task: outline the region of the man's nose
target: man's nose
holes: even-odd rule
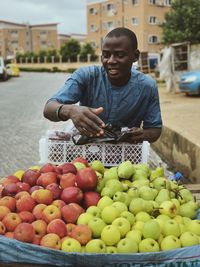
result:
[[[108,58],[108,63],[115,63],[116,61],[116,59],[114,55],[110,55],[109,60]]]

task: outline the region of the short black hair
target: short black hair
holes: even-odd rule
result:
[[[136,36],[134,32],[127,28],[121,27],[117,27],[119,28],[116,28],[110,31],[110,32],[105,36],[109,38],[111,37],[115,37],[126,36],[130,41],[135,51],[137,49],[138,45],[137,37]]]

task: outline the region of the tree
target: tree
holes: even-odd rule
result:
[[[66,44],[62,46],[60,50],[60,54],[65,58],[69,58],[71,62],[73,62],[77,60],[77,56],[80,52],[81,47],[78,41],[72,38],[72,39],[69,40]]]
[[[96,58],[95,53],[95,51],[90,43],[86,43],[84,44],[83,44],[81,48],[80,55],[81,61],[87,61],[87,55],[90,54],[91,56],[91,60],[95,59]]]
[[[200,21],[199,17],[200,11],[200,0],[174,0],[173,2],[172,0],[171,11],[165,15],[165,21],[161,26],[163,30],[163,42],[166,44],[189,41],[191,44],[200,43]]]

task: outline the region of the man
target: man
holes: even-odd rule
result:
[[[64,85],[46,104],[44,110],[44,116],[51,121],[64,121],[71,119],[76,127],[82,135],[93,137],[103,135],[105,124],[109,123],[115,126],[124,127],[128,127],[132,129],[127,141],[131,143],[138,143],[144,141],[155,142],[161,134],[162,124],[158,93],[156,83],[152,78],[132,68],[132,64],[138,60],[140,52],[137,48],[137,39],[134,33],[130,30],[126,28],[116,28],[107,34],[103,42],[102,49],[102,66],[93,66],[81,68],[74,72]],[[74,105],[79,102],[81,105]]]

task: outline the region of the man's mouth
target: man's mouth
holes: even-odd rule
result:
[[[108,73],[111,75],[116,75],[120,72],[118,71],[120,70],[112,68],[108,68]]]

